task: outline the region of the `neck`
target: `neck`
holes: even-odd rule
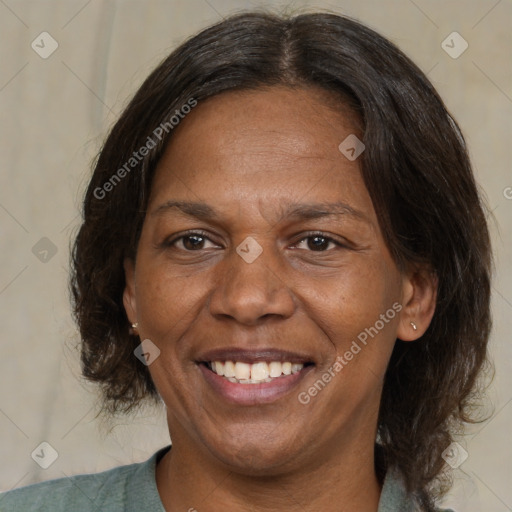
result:
[[[340,443],[342,451],[326,449],[324,454],[316,452],[315,460],[302,459],[294,470],[280,471],[272,470],[267,476],[252,476],[238,473],[220,462],[179,436],[173,436],[173,449],[166,454],[157,467],[157,485],[162,501],[167,512],[216,512],[223,509],[244,512],[298,512],[313,511],[334,512],[358,510],[377,512],[381,488],[375,472],[373,443],[365,443],[369,448],[362,451],[360,442]]]

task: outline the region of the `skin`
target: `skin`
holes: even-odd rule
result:
[[[346,109],[333,108],[333,99],[321,90],[274,87],[253,91],[223,93],[199,104],[178,126],[158,166],[135,261],[126,260],[125,308],[130,322],[138,322],[140,339],[151,339],[162,353],[148,368],[168,409],[168,424],[174,448],[157,464],[157,487],[166,510],[209,512],[221,510],[253,511],[377,511],[381,487],[375,474],[373,451],[383,378],[396,338],[411,342],[424,334],[434,313],[436,282],[425,269],[414,267],[400,273],[386,246],[367,190],[361,177],[358,160],[349,161],[337,147],[350,133],[357,133],[358,120]],[[274,348],[312,355],[315,365],[294,390],[273,403],[237,407],[223,399],[207,384],[195,360],[202,351],[223,347]],[[358,334],[374,324],[396,302],[403,308],[306,406],[296,396],[311,387],[348,350]],[[311,203],[332,203],[341,201],[357,212],[309,218],[288,214],[291,203],[300,209]],[[161,208],[168,200],[205,203],[217,212],[217,217],[196,218],[175,208]],[[236,247],[250,235],[264,250],[250,265],[237,254]],[[202,231],[205,238],[180,238],[187,230]],[[332,239],[338,244],[319,238],[314,245],[311,231]]]

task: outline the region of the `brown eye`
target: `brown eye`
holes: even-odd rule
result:
[[[163,247],[168,248],[172,248],[184,251],[191,252],[218,247],[218,245],[212,242],[210,238],[200,232],[193,232],[191,233],[185,234],[163,243]]]
[[[200,235],[189,235],[181,238],[183,247],[187,250],[193,250],[202,249],[205,242],[205,237],[204,237]]]
[[[297,248],[306,249],[311,251],[320,252],[325,252],[332,249],[342,245],[330,237],[325,236],[321,234],[312,234],[300,240],[297,245]]]
[[[308,242],[307,244],[309,249],[313,250],[314,251],[322,251],[327,249],[329,245],[330,241],[328,238],[321,236],[311,236],[313,237],[308,237]]]

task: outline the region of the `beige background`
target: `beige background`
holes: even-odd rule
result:
[[[0,141],[0,226],[1,234],[0,299],[2,347],[0,362],[0,490],[75,473],[90,472],[143,459],[168,442],[162,410],[106,425],[95,419],[95,394],[79,379],[75,329],[70,317],[67,294],[68,250],[70,238],[77,226],[79,201],[89,174],[90,163],[113,121],[149,71],[173,48],[187,36],[237,10],[266,6],[299,10],[329,9],[359,19],[397,43],[428,75],[463,128],[470,147],[478,178],[495,218],[492,227],[496,258],[496,274],[493,305],[495,325],[490,348],[498,370],[489,395],[496,411],[492,420],[477,427],[461,442],[470,456],[454,473],[456,485],[447,502],[461,512],[503,512],[512,510],[512,345],[509,340],[512,311],[512,195],[511,150],[512,88],[512,4],[510,0],[413,0],[306,2],[293,3],[219,0],[116,1],[112,0],[48,1],[0,0]],[[53,465],[44,471],[31,459],[31,452],[43,441],[49,442],[60,455]],[[43,30],[49,32],[60,46],[48,59],[42,59],[30,46]],[[453,31],[458,31],[470,46],[457,60],[450,57],[440,44]],[[42,237],[47,237],[58,251],[43,262],[31,250]],[[44,240],[39,251],[51,246]]]

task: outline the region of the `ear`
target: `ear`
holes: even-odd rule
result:
[[[397,337],[403,341],[414,341],[421,337],[427,330],[433,317],[435,311],[438,285],[438,281],[437,277],[433,271],[425,266],[416,266],[405,273],[403,278],[402,301],[402,309],[400,313],[400,319],[397,333]]]
[[[124,259],[125,283],[125,288],[123,294],[123,303],[129,322],[133,323],[137,322],[137,313],[135,293],[135,265],[132,259],[128,258]]]

